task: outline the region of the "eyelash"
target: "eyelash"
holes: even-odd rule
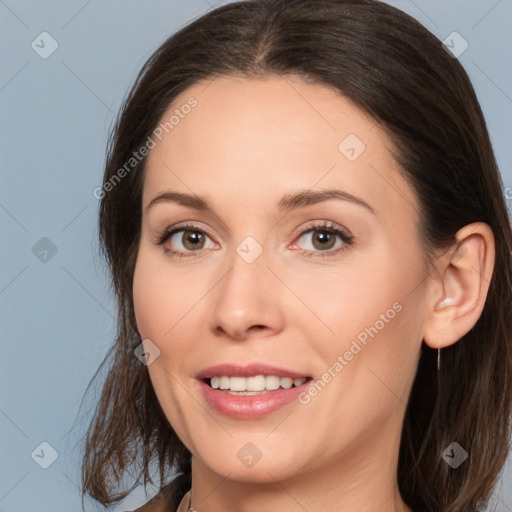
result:
[[[300,233],[299,239],[311,232],[322,231],[339,236],[343,242],[342,246],[335,250],[319,251],[301,250],[301,254],[314,258],[322,258],[334,256],[346,249],[353,244],[353,237],[332,222],[325,221],[320,224],[315,224],[310,226]],[[175,234],[181,231],[189,231],[198,232],[206,235],[211,239],[212,237],[203,229],[187,222],[186,224],[169,229],[157,234],[156,245],[162,245]],[[176,251],[167,247],[163,247],[164,252],[171,256],[184,257],[197,257],[196,253],[201,252],[200,250],[196,251],[189,251],[190,254],[184,253],[180,251]]]

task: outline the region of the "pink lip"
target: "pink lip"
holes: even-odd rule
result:
[[[232,364],[222,364],[210,367],[203,370],[197,374],[196,378],[200,380],[217,376],[240,376],[246,377],[260,375],[275,375],[281,377],[288,377],[293,379],[298,378],[304,378],[309,376],[303,374],[277,367],[261,363],[254,363],[243,366]]]
[[[243,396],[231,395],[218,389],[213,389],[204,380],[198,380],[199,385],[204,397],[209,405],[222,414],[240,419],[254,419],[271,413],[292,402],[297,400],[298,395],[313,381],[311,379],[300,386],[287,389],[281,389],[273,391],[266,391],[258,395],[249,395]]]
[[[246,377],[260,375],[273,375],[295,379],[308,377],[307,375],[266,364],[254,363],[244,366],[229,364],[222,364],[207,368],[198,373],[196,377],[206,402],[217,411],[225,415],[241,419],[254,419],[271,413],[292,402],[297,400],[298,395],[309,385],[312,379],[310,379],[300,386],[287,389],[281,389],[263,392],[257,395],[231,395],[218,389],[213,389],[205,381],[215,376],[237,376]]]

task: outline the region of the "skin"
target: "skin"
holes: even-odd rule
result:
[[[161,352],[148,369],[158,399],[175,432],[192,453],[192,504],[199,512],[280,510],[295,511],[410,511],[399,495],[396,473],[401,428],[423,341],[435,349],[454,343],[474,326],[483,308],[494,261],[494,238],[488,225],[479,222],[460,229],[453,246],[438,254],[433,266],[428,265],[418,232],[418,209],[414,191],[403,178],[390,152],[391,142],[376,122],[346,99],[328,88],[289,77],[254,79],[223,77],[184,90],[169,109],[169,114],[193,96],[199,104],[153,147],[148,158],[142,201],[144,212],[133,289],[137,326],[143,339],[149,339]],[[231,418],[211,409],[200,392],[195,375],[204,368],[226,362],[242,364],[259,361],[294,370],[320,380],[364,329],[374,325],[396,302],[402,307],[327,385],[305,405],[294,402],[266,416],[250,420]],[[349,201],[333,199],[282,213],[276,207],[282,197],[300,190],[319,190],[339,188],[367,202],[376,213]],[[207,197],[215,212],[198,211],[173,202],[158,202],[146,211],[148,203],[164,189]],[[158,232],[189,220],[207,233],[204,242],[197,251],[183,230],[161,245],[155,244]],[[345,243],[337,236],[328,248],[315,240],[323,229],[303,234],[326,219],[352,234],[354,243],[335,253]],[[337,147],[350,134],[355,134],[367,148],[352,162]],[[249,264],[235,250],[247,236],[253,237],[264,251]],[[236,453],[249,441],[257,447],[262,458],[250,468],[241,463]],[[164,246],[189,255],[181,258],[165,253]]]

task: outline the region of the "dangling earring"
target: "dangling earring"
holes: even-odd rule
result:
[[[454,304],[456,301],[452,298],[448,297],[441,302],[438,307],[443,308]],[[439,346],[438,345],[437,365],[437,369],[439,372],[440,368],[440,358],[441,350]]]

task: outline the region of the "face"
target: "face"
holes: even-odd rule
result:
[[[180,118],[158,138],[148,158],[143,190],[143,221],[133,287],[137,326],[148,352],[155,356],[148,369],[158,400],[174,430],[192,453],[196,468],[243,481],[272,481],[376,461],[393,459],[398,452],[401,426],[421,347],[427,270],[418,232],[418,210],[414,193],[400,173],[390,153],[391,143],[377,123],[346,99],[328,88],[290,78],[275,77],[255,80],[227,77],[192,86],[180,95],[161,121],[166,122],[178,108]],[[266,391],[240,396],[208,385],[254,390],[264,383]],[[202,198],[202,203],[184,200],[185,195]]]

